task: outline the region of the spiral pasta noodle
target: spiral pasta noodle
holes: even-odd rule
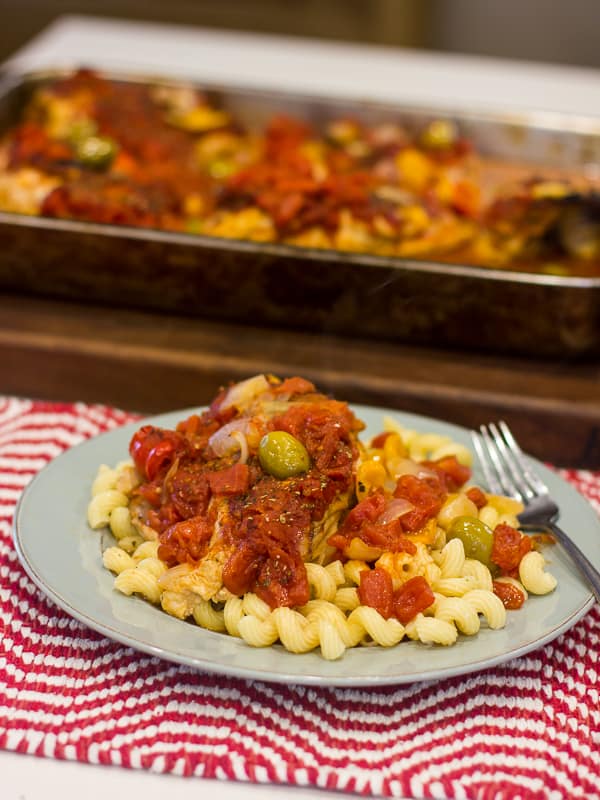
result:
[[[555,577],[545,570],[545,560],[542,554],[538,552],[533,551],[526,554],[521,561],[519,567],[519,575],[521,582],[526,590],[531,593],[537,595],[543,595],[553,591],[556,586],[557,582]]]
[[[349,518],[349,497],[340,495],[325,514],[311,560],[304,563],[310,598],[304,605],[272,607],[253,590],[237,596],[223,586],[220,570],[223,566],[215,559],[196,564],[184,561],[171,566],[161,559],[161,539],[145,522],[133,500],[141,479],[130,462],[123,462],[114,468],[102,464],[92,486],[87,512],[89,526],[95,530],[108,528],[116,543],[103,551],[103,565],[114,574],[114,590],[150,603],[175,618],[192,621],[201,628],[235,637],[251,647],[270,647],[277,644],[295,655],[318,650],[327,661],[341,658],[347,649],[362,646],[395,647],[405,639],[420,645],[450,647],[461,637],[477,636],[482,629],[498,630],[507,623],[507,611],[497,587],[510,585],[523,594],[543,595],[555,589],[556,579],[547,571],[544,556],[535,548],[525,553],[512,573],[497,575],[489,562],[485,563],[466,549],[465,541],[453,533],[456,520],[467,518],[493,532],[497,525],[507,525],[517,531],[521,505],[513,499],[463,487],[449,489],[434,514],[413,532],[409,529],[404,546],[394,549],[353,536],[342,556],[328,544]],[[356,468],[354,506],[383,494],[400,515],[411,513],[411,503],[395,500],[394,488],[403,475],[428,475],[436,464],[449,459],[460,468],[470,465],[472,457],[468,449],[445,436],[406,429],[391,418],[384,418],[384,435],[373,446],[364,445]],[[426,587],[432,599],[401,621],[398,603],[408,603],[416,586]],[[380,596],[370,599],[366,586],[375,585],[383,574],[387,601]],[[244,465],[251,456],[251,439],[244,434]]]

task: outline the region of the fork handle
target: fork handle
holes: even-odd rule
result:
[[[557,538],[581,572],[586,578],[598,603],[600,603],[600,573],[593,565],[587,557],[574,542],[559,526],[554,523],[548,523],[547,527]]]

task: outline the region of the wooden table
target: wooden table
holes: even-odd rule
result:
[[[0,293],[0,353],[2,393],[56,400],[98,402],[149,413],[205,404],[220,385],[264,371],[284,376],[299,374],[312,380],[321,388],[349,401],[373,404],[438,417],[469,427],[502,417],[508,421],[526,449],[534,455],[557,465],[600,468],[600,365],[483,356],[361,339],[338,338],[316,334],[214,322],[149,312],[133,311]]]

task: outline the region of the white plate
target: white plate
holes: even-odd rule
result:
[[[15,516],[14,537],[17,552],[30,577],[47,596],[72,616],[109,637],[144,652],[207,671],[247,678],[298,684],[368,686],[403,683],[441,678],[484,669],[521,655],[550,641],[576,623],[593,604],[592,594],[559,546],[545,547],[551,570],[558,580],[558,587],[551,595],[530,598],[521,611],[509,612],[506,628],[496,631],[482,628],[475,637],[460,636],[455,646],[447,648],[405,641],[393,648],[353,648],[338,661],[326,662],[317,651],[301,655],[288,654],[280,645],[256,650],[236,638],[203,630],[196,625],[173,618],[139,598],[126,597],[113,589],[113,577],[102,565],[101,552],[109,535],[90,530],[85,522],[91,484],[101,463],[113,465],[127,456],[128,441],[141,423],[134,423],[101,435],[63,453],[44,468],[29,485],[20,499]],[[536,465],[561,508],[561,524],[596,565],[600,567],[600,520],[592,508],[576,490],[542,465]],[[366,436],[381,431],[383,416],[388,413],[408,428],[447,435],[469,446],[469,431],[437,420],[370,407],[354,406],[355,413],[368,424]],[[149,422],[170,428],[193,411],[183,410],[154,417]]]

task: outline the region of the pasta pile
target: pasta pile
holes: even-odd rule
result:
[[[183,563],[171,568],[159,558],[160,541],[149,531],[142,532],[133,525],[128,504],[141,479],[132,463],[123,461],[114,468],[102,465],[95,480],[88,509],[88,524],[95,530],[108,526],[117,543],[103,552],[103,565],[115,575],[114,588],[125,595],[137,595],[180,620],[192,620],[202,628],[238,637],[252,647],[266,647],[279,643],[290,653],[304,653],[318,648],[326,660],[340,659],[348,648],[371,645],[393,647],[405,639],[431,645],[452,646],[460,636],[474,636],[481,628],[500,629],[506,624],[507,608],[520,606],[530,594],[545,595],[554,589],[557,581],[546,569],[546,560],[535,544],[521,557],[517,570],[503,573],[466,552],[465,539],[450,534],[458,519],[493,530],[502,525],[518,529],[517,515],[523,507],[515,500],[463,486],[449,493],[438,513],[414,534],[407,534],[415,552],[386,550],[354,537],[344,552],[335,551],[329,564],[305,563],[311,599],[302,606],[272,608],[252,591],[238,597],[224,589],[211,599],[204,599],[194,587],[194,567]],[[384,433],[362,447],[355,478],[357,504],[380,492],[391,492],[399,475],[428,469],[424,466],[452,456],[463,466],[471,465],[471,451],[445,437],[406,429],[387,416],[383,421]],[[432,603],[403,621],[397,614],[383,615],[377,608],[360,601],[366,575],[384,570],[396,597],[419,576],[432,591]],[[328,536],[340,529],[340,516],[336,513]],[[519,600],[512,607],[506,596]]]

